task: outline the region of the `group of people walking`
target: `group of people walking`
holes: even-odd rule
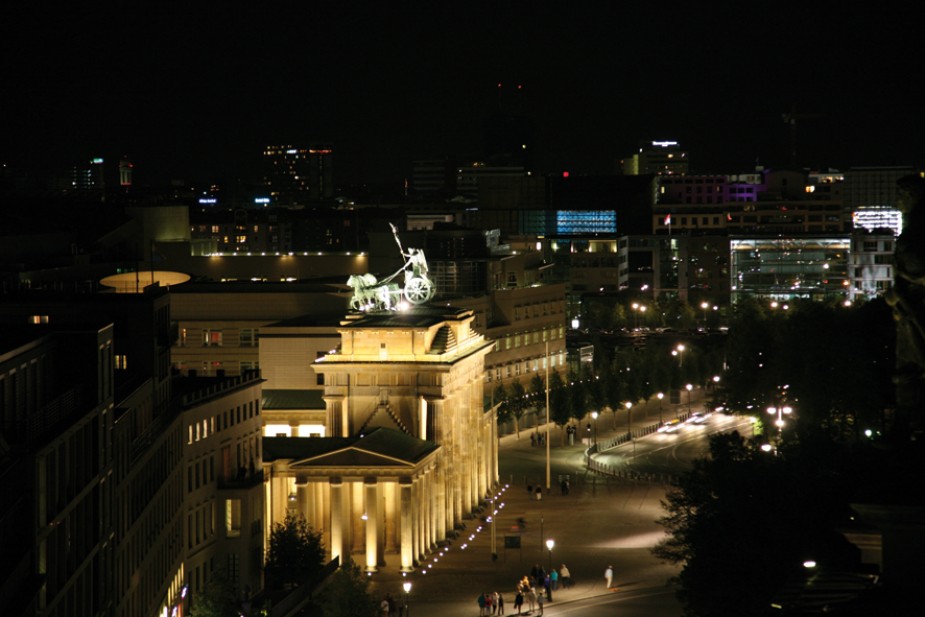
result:
[[[543,616],[545,602],[553,601],[553,592],[558,589],[560,581],[564,589],[572,585],[571,573],[564,563],[559,569],[551,569],[548,573],[541,565],[537,564],[532,567],[530,573],[517,582],[515,590],[514,608],[518,615],[529,615],[536,611]]]
[[[480,617],[486,617],[492,615],[504,615],[504,596],[499,592],[486,592],[480,595],[478,599],[478,603],[480,610]]]

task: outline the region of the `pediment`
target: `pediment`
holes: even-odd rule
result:
[[[413,468],[415,463],[407,461],[354,447],[350,447],[297,461],[290,465],[290,469],[325,467],[400,467]]]

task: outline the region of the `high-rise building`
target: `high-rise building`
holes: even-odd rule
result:
[[[80,165],[76,165],[72,168],[71,181],[71,188],[78,191],[105,191],[106,187],[105,177],[104,160],[102,157],[94,157],[84,164]]]
[[[265,165],[264,184],[269,190],[274,202],[282,204],[296,204],[333,198],[334,194],[333,175],[333,146],[329,144],[314,144],[307,147],[288,145],[272,145],[266,146],[263,153]]]
[[[132,184],[133,164],[127,157],[123,156],[120,160],[118,169],[119,173],[119,183],[121,187],[131,187]]]
[[[676,175],[688,173],[689,169],[688,153],[682,150],[677,141],[652,141],[639,148],[638,152],[632,154],[622,161],[623,175]]]

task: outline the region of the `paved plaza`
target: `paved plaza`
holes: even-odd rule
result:
[[[531,444],[531,428],[502,438],[499,457],[501,486],[496,504],[498,509],[494,531],[497,560],[492,559],[492,526],[476,517],[466,520],[466,526],[442,553],[431,555],[415,572],[403,577],[391,561],[397,557],[386,555],[388,566],[372,576],[371,590],[378,599],[390,592],[397,599],[404,598],[402,583],[410,579],[412,586],[409,601],[411,614],[456,617],[477,617],[479,609],[477,599],[480,593],[497,591],[504,595],[506,615],[515,614],[513,607],[516,585],[536,563],[547,569],[567,564],[575,583],[571,588],[554,590],[552,602],[546,604],[545,611],[555,611],[556,606],[600,594],[669,587],[679,568],[657,561],[648,550],[664,533],[654,521],[663,514],[660,503],[665,487],[659,484],[612,479],[588,472],[584,456],[586,445],[577,439],[574,446],[563,445],[562,430],[553,428],[550,445],[551,490],[546,491],[546,447]],[[615,592],[607,590],[604,575],[607,565],[613,565]],[[605,421],[598,426],[598,439],[603,440],[616,433]],[[563,494],[560,479],[569,478],[569,494]],[[543,492],[540,500],[532,490],[539,484]],[[555,541],[551,554],[546,545],[547,538]],[[522,532],[517,523],[522,517],[526,523]],[[490,504],[480,516],[490,515]]]

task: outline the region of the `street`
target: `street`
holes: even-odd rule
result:
[[[568,565],[575,583],[571,588],[553,591],[553,600],[545,605],[544,614],[612,615],[616,605],[626,615],[681,615],[672,580],[680,568],[654,559],[649,549],[665,535],[655,521],[664,514],[661,505],[667,486],[657,478],[681,472],[694,458],[706,452],[708,433],[743,428],[741,419],[717,414],[702,425],[686,426],[672,434],[653,433],[595,455],[595,461],[619,469],[639,469],[651,474],[651,480],[630,480],[589,472],[585,455],[587,442],[564,447],[560,429],[554,428],[550,437],[551,486],[546,487],[546,447],[533,445],[527,430],[501,438],[499,459],[501,486],[496,496],[495,528],[488,522],[490,505],[477,517],[469,518],[465,529],[440,553],[433,554],[414,572],[403,578],[391,562],[372,577],[370,589],[378,598],[386,593],[403,598],[402,582],[413,583],[408,598],[411,614],[471,617],[478,615],[477,599],[480,593],[498,591],[505,596],[505,615],[512,615],[515,585],[535,564],[547,568]],[[612,422],[598,420],[597,436],[599,444],[627,431],[626,416],[618,411],[616,431]],[[632,429],[642,429],[658,417],[658,400],[634,409]],[[665,420],[687,411],[688,405],[664,405]],[[608,565],[613,565],[615,591],[607,591],[603,574]],[[563,494],[560,481],[569,478],[569,494]],[[492,559],[492,531],[498,559]],[[542,488],[541,499],[537,499],[535,486]],[[518,527],[518,519],[524,519],[524,529]],[[553,540],[551,551],[546,540]]]

